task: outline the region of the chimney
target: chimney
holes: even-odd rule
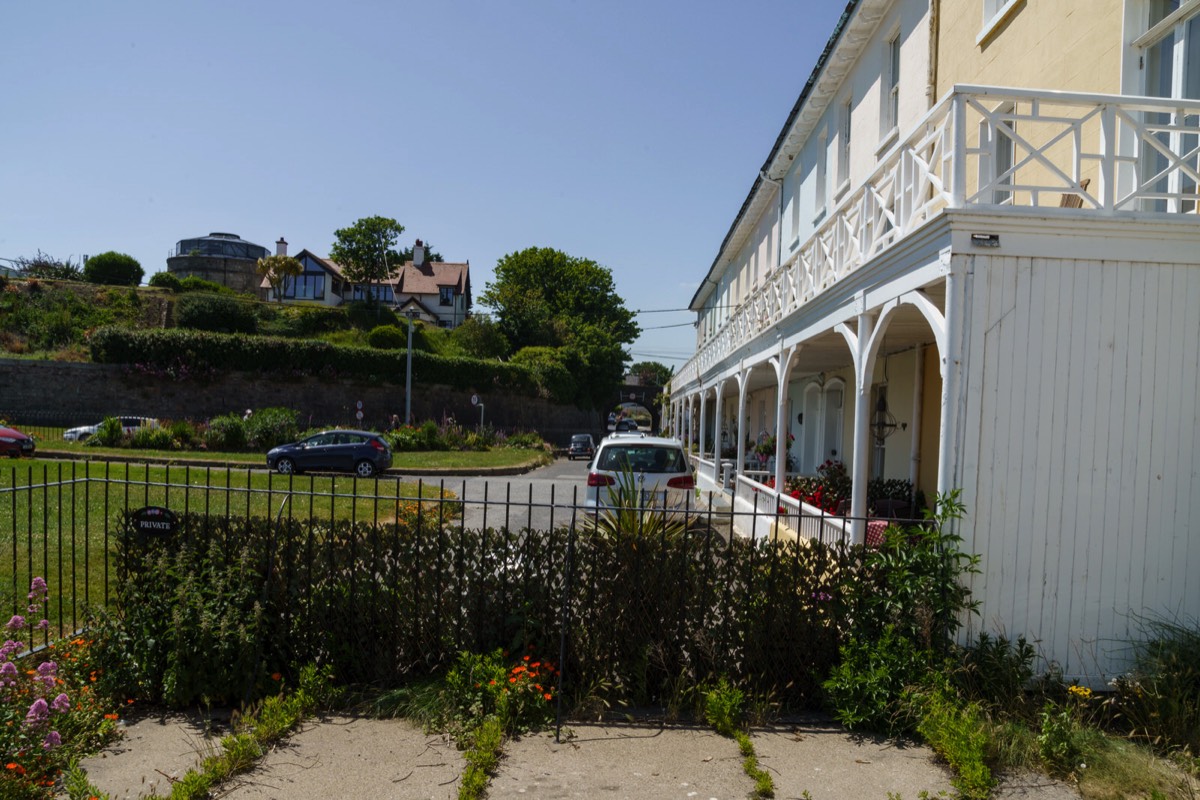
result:
[[[417,238],[413,250],[413,260],[414,266],[419,267],[423,265],[425,257],[425,250],[421,240]]]
[[[288,244],[282,236],[276,243],[276,256],[287,256],[287,246]]]

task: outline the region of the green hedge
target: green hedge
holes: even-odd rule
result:
[[[319,341],[218,333],[190,330],[136,330],[107,326],[95,330],[89,338],[92,360],[97,363],[134,364],[161,369],[182,364],[191,372],[224,371],[272,372],[296,375],[314,375],[401,383],[405,380],[406,350],[386,351],[360,347],[342,347]],[[463,390],[484,390],[493,386],[501,386],[515,393],[536,396],[540,389],[530,370],[518,365],[460,357],[445,357],[415,350],[412,355],[414,380],[422,383],[444,385]]]
[[[203,293],[180,296],[176,306],[175,315],[177,327],[209,331],[235,333],[254,333],[258,330],[254,304],[235,297]]]

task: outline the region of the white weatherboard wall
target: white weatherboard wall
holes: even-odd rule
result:
[[[968,550],[982,555],[982,573],[972,581],[973,596],[982,601],[981,614],[970,626],[1040,641],[1041,651],[1061,665],[1065,675],[1098,684],[1127,666],[1126,642],[1140,637],[1139,616],[1200,619],[1200,405],[1200,265],[977,255],[960,256],[968,266],[966,389],[962,462]]]

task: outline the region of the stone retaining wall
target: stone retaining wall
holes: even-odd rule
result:
[[[274,406],[293,408],[301,413],[301,426],[356,425],[356,403],[363,402],[363,426],[384,428],[392,414],[404,416],[405,400],[403,385],[376,385],[344,379],[294,378],[251,373],[231,373],[206,381],[176,381],[163,377],[141,374],[121,365],[0,359],[0,417],[29,424],[62,425],[92,424],[107,415],[121,414],[202,421],[220,414]],[[601,415],[524,396],[492,393],[480,396],[486,423],[505,430],[535,430],[554,444],[565,444],[573,432],[603,432]],[[478,423],[481,411],[470,403],[471,394],[441,386],[413,386],[412,410],[416,420],[454,418],[464,426]]]

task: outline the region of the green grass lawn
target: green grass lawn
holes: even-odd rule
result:
[[[472,470],[484,468],[501,468],[535,466],[547,460],[541,451],[502,448],[489,451],[443,451],[393,452],[393,471],[420,469]],[[265,469],[266,461],[265,453],[235,453],[200,451],[152,450],[137,450],[126,448],[105,448],[88,446],[81,443],[57,441],[41,445],[39,450],[68,453],[81,459],[100,461],[114,457],[120,459],[164,459],[179,462],[204,462],[219,465],[231,464]]]
[[[35,459],[0,463],[0,614],[12,607],[18,612],[32,576],[43,575],[52,586],[51,626],[65,631],[77,629],[88,606],[105,602],[112,594],[112,570],[108,559],[124,510],[159,505],[175,511],[228,516],[256,516],[343,519],[379,524],[395,519],[402,504],[409,504],[417,498],[418,484],[391,475],[365,481],[350,475],[315,475],[285,476],[243,466],[176,466],[142,463]],[[435,484],[423,486],[423,498],[436,501],[440,491]],[[435,502],[430,502],[431,513],[437,513]]]

